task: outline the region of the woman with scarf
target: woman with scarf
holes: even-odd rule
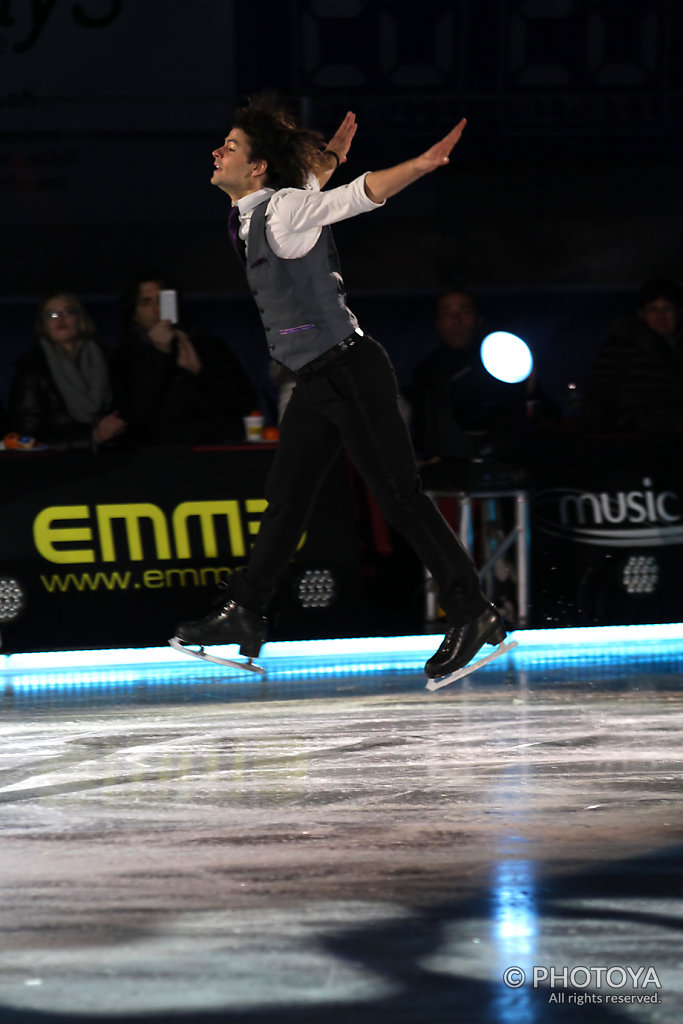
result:
[[[32,350],[19,358],[10,390],[10,428],[23,436],[29,436],[56,449],[97,449],[118,437],[126,428],[126,424],[111,407],[112,397],[107,359],[104,351],[94,337],[94,325],[78,298],[71,292],[54,291],[46,294],[39,304],[35,319],[36,344]]]

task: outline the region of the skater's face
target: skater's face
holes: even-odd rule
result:
[[[211,183],[227,193],[233,201],[263,187],[267,164],[264,160],[255,161],[251,159],[249,138],[240,128],[232,128],[223,145],[213,151],[214,167]]]
[[[650,329],[663,336],[669,336],[674,334],[678,328],[679,315],[677,306],[668,299],[661,297],[642,306],[639,311],[640,317]]]
[[[436,327],[446,345],[453,348],[467,348],[472,342],[479,329],[480,319],[475,303],[466,293],[458,292],[452,292],[442,296],[437,307]]]
[[[133,319],[147,331],[151,330],[160,320],[160,284],[155,281],[147,281],[139,284]]]

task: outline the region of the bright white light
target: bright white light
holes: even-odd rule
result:
[[[486,336],[481,345],[480,355],[485,369],[495,378],[506,383],[518,383],[527,379],[533,368],[533,358],[530,350],[526,343],[519,337],[509,332],[497,331]]]

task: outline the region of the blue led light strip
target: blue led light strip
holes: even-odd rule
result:
[[[295,669],[296,664],[308,671],[384,671],[394,668],[406,669],[418,666],[436,650],[444,634],[423,634],[410,636],[275,642],[264,644],[259,661],[275,672]],[[623,655],[623,645],[660,645],[669,652],[683,651],[683,622],[670,624],[590,627],[514,631],[509,637],[518,641],[519,647],[508,655],[516,665],[542,657],[551,660],[598,657],[608,654]],[[87,669],[148,668],[163,669],[187,668],[190,660],[167,647],[104,650],[0,654],[0,676],[34,673],[56,673]],[[234,657],[235,647],[217,647],[215,652]]]

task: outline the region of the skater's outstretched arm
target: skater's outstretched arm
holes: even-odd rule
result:
[[[338,166],[346,161],[349,149],[357,128],[355,114],[349,110],[333,136],[327,144],[326,148],[321,154],[319,167],[315,174],[322,189]]]
[[[372,201],[380,203],[396,194],[421,177],[449,163],[449,155],[459,140],[466,125],[466,119],[462,119],[445,137],[421,155],[398,165],[384,170],[371,172],[365,177],[365,192]]]

